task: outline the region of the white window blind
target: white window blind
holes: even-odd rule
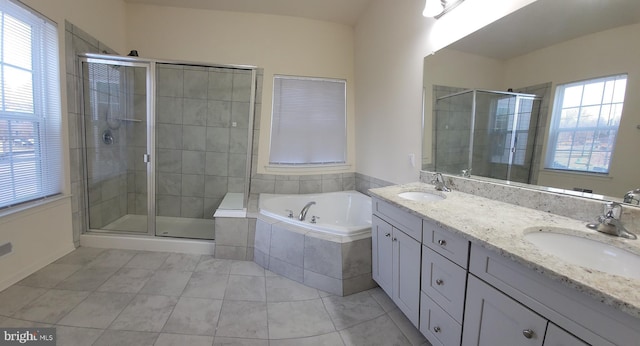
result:
[[[20,203],[43,198],[60,193],[62,185],[61,148],[61,120],[59,84],[57,32],[55,24],[19,4],[6,0],[0,0],[0,208],[6,208]]]
[[[346,162],[346,81],[342,80],[314,78],[283,76],[274,76],[274,85],[270,156],[269,164],[292,165],[308,165],[337,164]]]
[[[597,173],[608,173],[622,114],[624,100],[628,75],[624,74],[561,85],[557,88],[550,132],[546,162],[546,168],[561,170]]]

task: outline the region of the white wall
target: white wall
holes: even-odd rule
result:
[[[422,112],[423,58],[427,55],[535,0],[502,1],[498,0],[468,1],[438,20],[424,18],[421,14],[424,6],[424,0],[395,1],[385,0],[374,0],[356,25],[355,36],[355,72],[357,84],[356,95],[356,128],[357,172],[396,183],[416,181],[419,177],[422,129]],[[409,165],[408,154],[416,154],[416,166]],[[488,7],[479,8],[480,3]]]
[[[640,52],[640,45],[637,44],[640,33],[640,24],[635,24],[588,35],[539,50],[506,62],[504,85],[523,86],[552,82],[554,90],[556,85],[587,79],[628,72],[628,78],[625,102],[614,155],[611,164],[610,174],[606,177],[580,174],[562,173],[540,170],[538,184],[570,189],[574,187],[592,188],[596,193],[621,197],[627,191],[640,186],[638,175],[640,171],[640,159],[637,152],[640,147],[640,130],[635,126],[640,125]]]
[[[62,107],[63,154],[65,171],[64,185],[65,198],[37,207],[0,218],[0,244],[10,241],[13,245],[13,253],[0,259],[0,290],[16,282],[74,249],[72,237],[70,184],[67,130],[66,80],[65,76],[64,43],[65,31],[64,20],[66,19],[77,25],[115,49],[121,50],[125,47],[124,35],[125,29],[124,2],[120,0],[62,0],[58,1],[42,0],[23,0],[27,5],[40,12],[58,24],[60,48],[60,64]]]
[[[347,80],[348,155],[349,171],[355,171],[355,96],[353,28],[345,25],[293,17],[167,7],[133,4],[128,4],[127,41],[129,49],[137,49],[140,55],[155,58],[226,64],[246,64],[264,68],[264,76],[258,161],[258,173],[266,173],[265,169],[268,159],[273,79],[274,74],[337,78]]]

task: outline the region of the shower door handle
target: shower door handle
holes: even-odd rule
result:
[[[148,154],[143,154],[143,162],[146,163],[150,163],[151,159],[150,161],[150,155]]]

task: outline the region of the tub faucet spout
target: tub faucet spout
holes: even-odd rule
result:
[[[304,221],[306,217],[306,215],[308,211],[311,206],[316,204],[315,200],[310,202],[308,202],[302,209],[298,217],[298,218],[300,221]]]

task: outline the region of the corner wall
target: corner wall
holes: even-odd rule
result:
[[[65,170],[63,182],[63,198],[59,200],[0,218],[0,243],[9,242],[13,243],[13,253],[0,259],[0,291],[74,249],[72,233],[72,217],[71,178],[69,148],[67,85],[65,57],[65,19],[78,23],[91,33],[120,50],[124,45],[124,17],[125,3],[121,0],[96,0],[92,1],[76,0],[62,0],[58,1],[42,0],[22,0],[26,4],[57,23],[58,29],[60,74],[62,107],[63,166]]]

